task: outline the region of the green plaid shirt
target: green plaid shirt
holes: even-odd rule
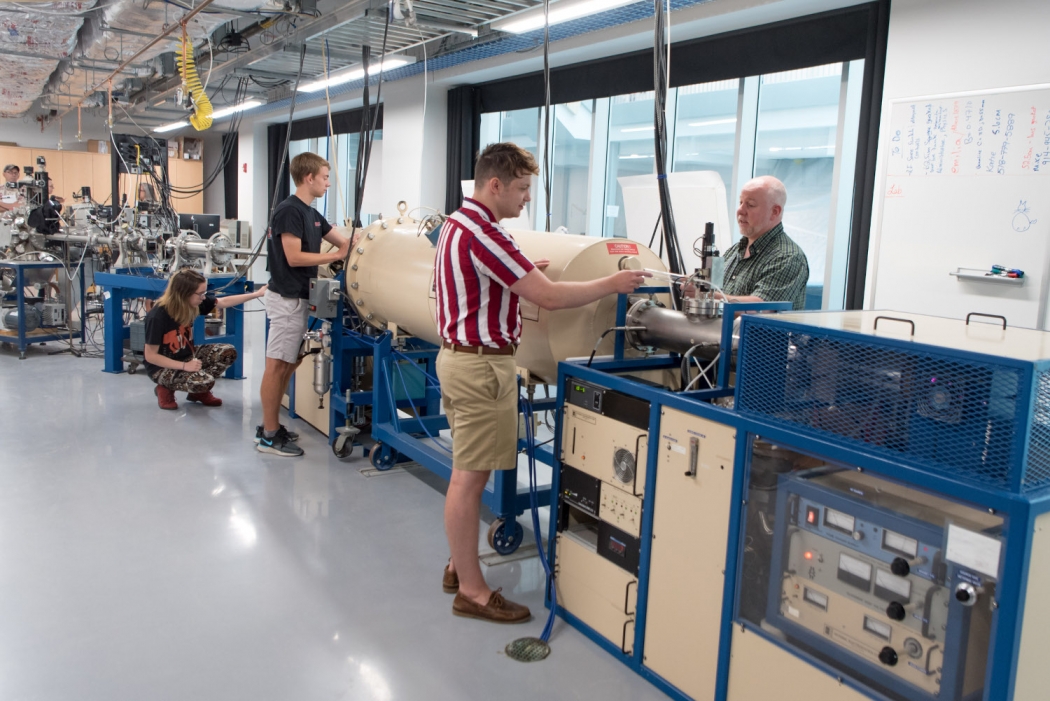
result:
[[[750,257],[744,258],[745,249],[748,239],[743,238],[725,253],[724,294],[738,296],[757,296],[766,301],[791,301],[795,310],[804,309],[809,270],[807,258],[802,250],[784,231],[782,223],[778,223],[774,228],[759,238],[751,247]]]

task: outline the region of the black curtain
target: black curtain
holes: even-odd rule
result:
[[[671,46],[671,87],[675,87],[790,70],[866,58],[871,27],[878,7],[887,1],[878,2],[677,43]],[[551,69],[551,104],[557,104],[653,90],[653,51],[649,49]],[[540,106],[544,103],[543,73],[538,72],[474,86],[481,93],[481,112],[508,111]],[[450,91],[450,118],[452,108]]]
[[[228,154],[228,158],[224,165],[223,172],[225,211],[225,219],[238,219],[238,174],[240,166],[239,159],[239,138],[237,132],[230,134],[222,134],[222,152]]]
[[[274,193],[276,188],[276,202],[280,202],[290,196],[288,159],[283,159],[285,142],[288,131],[288,124],[275,124],[269,126],[267,131],[268,153],[268,171],[267,212],[272,211],[274,204]]]
[[[268,212],[273,206],[272,198],[275,187],[279,184],[276,201],[281,202],[291,195],[289,183],[289,164],[290,158],[286,159],[279,175],[277,169],[282,159],[289,126],[285,123],[269,125],[267,133],[268,171]],[[291,124],[291,141],[328,136],[328,119],[325,115],[306,119],[297,120]],[[333,134],[354,134],[359,132],[364,114],[364,108],[360,108],[331,114]],[[370,108],[376,111],[376,129],[383,129],[383,112],[382,105]]]
[[[474,179],[474,166],[480,145],[481,103],[481,90],[473,86],[461,86],[448,91],[447,151],[446,156],[446,194],[445,213],[452,213],[462,205],[463,194],[460,181]]]

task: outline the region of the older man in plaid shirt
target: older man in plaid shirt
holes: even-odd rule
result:
[[[728,301],[739,302],[791,301],[795,310],[804,309],[809,269],[807,258],[801,248],[785,233],[782,222],[787,196],[783,183],[773,176],[761,176],[751,180],[742,189],[736,215],[742,238],[726,252],[723,290]]]

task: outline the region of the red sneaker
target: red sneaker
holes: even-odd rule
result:
[[[157,396],[159,408],[166,410],[176,410],[178,406],[175,399],[174,391],[163,386],[157,385],[155,388],[155,395]]]
[[[197,402],[210,407],[217,407],[222,405],[222,400],[219,398],[213,395],[211,391],[200,393],[190,393],[186,396],[188,401]]]

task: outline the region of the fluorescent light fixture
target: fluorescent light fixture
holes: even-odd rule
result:
[[[359,66],[333,74],[327,79],[320,79],[299,87],[299,92],[315,92],[323,89],[327,86],[332,87],[364,78],[364,68]],[[404,56],[388,56],[381,63],[377,62],[370,66],[370,75],[375,75],[382,71],[389,70],[413,63],[415,58]]]
[[[688,123],[688,126],[693,127],[700,127],[725,124],[731,124],[736,122],[736,118],[719,119],[697,122]]]
[[[648,131],[654,131],[656,126],[644,126],[642,127],[621,128],[621,133],[641,132]]]
[[[260,101],[256,100],[249,100],[232,106],[229,106],[213,112],[212,117],[213,120],[218,120],[241,111],[254,108],[264,104]],[[182,120],[157,127],[153,129],[153,133],[161,133],[178,129],[188,126],[189,122],[186,120]]]
[[[244,110],[255,108],[263,104],[261,101],[255,100],[250,100],[214,111],[212,115],[213,120],[217,120]]]
[[[638,2],[638,0],[563,0],[551,4],[548,13],[548,21],[551,26],[568,21],[629,5]],[[491,28],[509,33],[520,34],[540,29],[544,26],[544,14],[541,6],[491,23]]]
[[[183,121],[175,122],[160,126],[153,129],[153,132],[157,133],[161,133],[178,129],[189,125],[189,121],[184,120]]]

